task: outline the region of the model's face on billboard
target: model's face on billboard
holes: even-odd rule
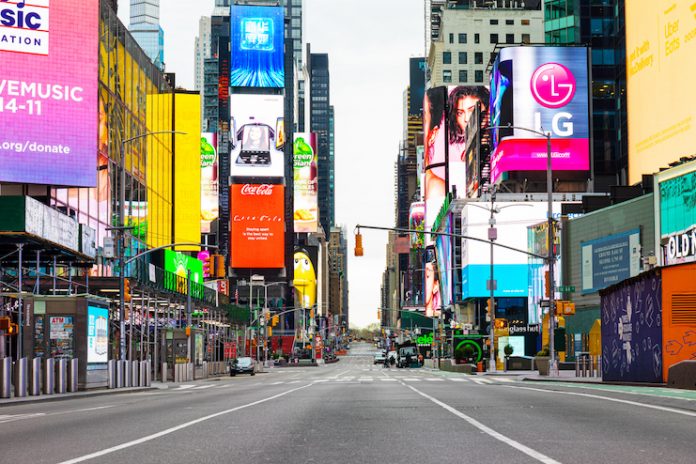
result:
[[[473,96],[464,96],[458,99],[455,110],[457,123],[461,130],[465,131],[469,120],[477,105],[480,101],[479,97]]]

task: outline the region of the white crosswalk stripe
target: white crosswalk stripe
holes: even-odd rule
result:
[[[197,386],[192,389],[194,390],[201,390],[208,389],[214,387],[214,385],[204,385],[200,386]]]
[[[480,385],[487,385],[493,383],[489,380],[485,379],[472,379],[473,381],[474,382]]]
[[[412,378],[403,378],[402,380],[406,382],[418,382],[422,379]]]
[[[444,380],[445,379],[437,378],[427,378],[424,380],[432,382],[443,382]]]
[[[455,382],[469,382],[469,380],[464,378],[451,378],[447,380],[449,380]]]
[[[179,387],[174,390],[182,390],[191,389],[195,387],[196,387],[196,385],[192,385],[182,384],[183,385],[179,385]]]

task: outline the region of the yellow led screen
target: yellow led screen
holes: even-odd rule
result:
[[[696,88],[691,81],[696,74],[696,0],[680,0],[669,2],[652,2],[636,0],[626,0],[626,38],[628,101],[629,178],[631,184],[639,182],[642,174],[651,174],[681,157],[696,152],[694,145],[696,138]]]

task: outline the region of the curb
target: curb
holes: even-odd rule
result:
[[[74,399],[89,398],[93,397],[111,395],[132,393],[155,390],[160,390],[156,387],[136,387],[138,388],[122,389],[102,390],[75,394],[71,395],[63,395],[59,394],[35,396],[28,396],[24,398],[13,399],[10,401],[4,401],[0,400],[0,408],[18,405],[33,404],[38,403],[64,401]]]

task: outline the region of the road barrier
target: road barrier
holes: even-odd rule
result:
[[[12,361],[12,359],[8,357],[0,359],[0,398],[9,398],[11,394]]]

